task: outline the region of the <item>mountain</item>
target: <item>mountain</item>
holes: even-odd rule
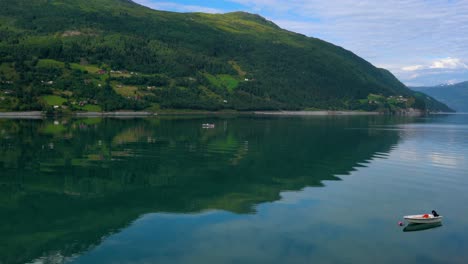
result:
[[[241,12],[223,14],[179,13],[156,11],[126,0],[1,0],[0,5],[0,88],[2,92],[0,110],[88,111],[127,109],[147,109],[174,108],[215,110],[226,109],[246,110],[261,109],[351,109],[394,111],[411,107],[423,109],[428,105],[426,96],[416,96],[387,70],[377,68],[351,52],[327,42],[285,30],[258,15]],[[371,99],[379,95],[378,102]]]
[[[462,83],[441,85],[430,87],[410,87],[414,90],[423,92],[439,100],[455,110],[461,112],[468,112],[468,81]]]

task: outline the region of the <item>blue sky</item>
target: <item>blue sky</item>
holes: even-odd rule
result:
[[[453,83],[468,80],[468,0],[388,0],[384,1],[366,0],[288,0],[213,0],[205,1],[183,0],[133,0],[154,9],[182,12],[198,12],[221,13],[241,10],[262,15],[285,29],[301,33],[328,41],[352,51],[377,66],[388,69],[407,85],[435,85],[443,83]]]

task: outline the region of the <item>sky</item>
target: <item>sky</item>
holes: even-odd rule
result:
[[[327,41],[345,48],[364,58],[376,66],[388,69],[408,86],[427,86],[468,81],[468,0],[387,0],[383,1],[369,0],[216,0],[197,1],[191,0],[135,0],[133,1],[154,9],[181,12],[196,12],[223,13],[235,11],[245,11],[258,14],[272,21],[283,28]]]

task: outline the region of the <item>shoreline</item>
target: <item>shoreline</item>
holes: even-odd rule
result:
[[[255,111],[254,114],[257,115],[265,115],[288,116],[357,116],[378,115],[385,115],[382,113],[378,112],[374,112],[352,111],[333,111],[322,110],[318,111]]]
[[[155,116],[158,114],[157,113],[141,111],[117,111],[115,112],[75,112],[70,114],[71,116],[76,117],[123,117],[121,118],[129,117],[127,118],[136,117],[146,117]]]
[[[67,114],[63,114],[58,116],[83,117],[123,117],[121,118],[129,117],[146,117],[180,115],[180,116],[189,115],[266,115],[289,116],[308,116],[349,115],[380,115],[383,113],[375,112],[347,111],[328,111],[324,110],[318,111],[205,111],[171,110],[169,111],[154,112],[144,111],[125,111],[103,112],[74,112]],[[45,112],[37,111],[20,111],[18,112],[0,112],[0,118],[46,118],[48,117]]]
[[[3,119],[41,119],[46,116],[45,115],[43,112],[39,111],[23,111],[19,112],[0,112],[0,118]]]
[[[244,115],[267,116],[369,116],[386,115],[385,113],[364,111],[332,111],[328,110],[308,111],[209,111],[173,110],[168,110],[166,111],[155,112],[143,111],[125,111],[103,112],[75,112],[59,115],[54,117],[67,117],[90,118],[102,117],[103,118],[138,118],[162,116],[182,116],[205,115]],[[19,111],[17,112],[0,112],[0,119],[42,119],[54,116],[47,116],[45,112],[37,111]],[[443,115],[448,114],[466,114],[464,113],[430,113],[431,115],[435,115],[439,114]],[[409,112],[402,115],[420,115],[420,112]]]

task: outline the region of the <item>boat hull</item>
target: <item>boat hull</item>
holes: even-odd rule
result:
[[[434,217],[433,215],[429,215],[429,216],[425,218],[424,215],[412,215],[410,216],[406,216],[403,218],[409,222],[409,223],[420,224],[421,224],[440,223],[442,220],[442,216],[440,216]]]

